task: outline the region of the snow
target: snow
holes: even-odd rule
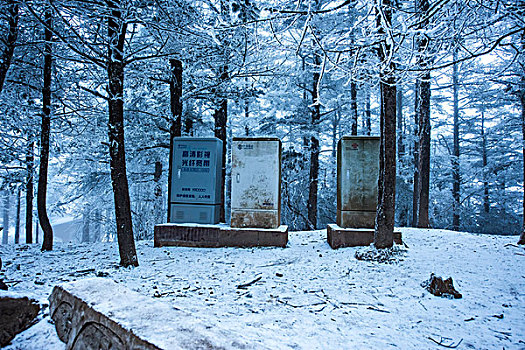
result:
[[[481,235],[440,230],[400,229],[408,248],[401,250],[397,263],[388,264],[355,260],[354,253],[368,248],[347,248],[332,250],[326,242],[326,231],[290,232],[288,248],[216,248],[212,249],[175,247],[153,248],[153,241],[137,241],[140,267],[122,268],[118,266],[118,249],[116,243],[74,244],[57,244],[53,252],[40,253],[39,246],[0,246],[0,252],[4,265],[4,279],[12,286],[9,293],[30,294],[45,302],[55,284],[100,276],[112,280],[147,297],[156,297],[178,309],[235,334],[242,333],[243,340],[257,347],[314,349],[318,348],[375,349],[395,348],[408,349],[442,349],[429,338],[448,344],[460,343],[458,349],[525,349],[525,248],[514,245],[518,237]],[[39,323],[19,335],[7,349],[63,349],[64,345],[55,337],[46,307]],[[454,300],[432,296],[421,285],[433,273],[444,278],[452,276],[456,289],[464,296]],[[254,281],[259,276],[260,280],[242,289],[236,287]]]

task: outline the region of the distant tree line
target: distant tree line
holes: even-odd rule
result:
[[[9,227],[15,226],[15,243],[20,242],[21,222],[25,222],[25,243],[33,243],[41,227],[42,250],[52,250],[53,234],[49,216],[82,215],[84,224],[80,240],[118,240],[122,265],[138,265],[134,239],[151,238],[153,225],[165,221],[168,159],[170,139],[179,135],[216,136],[224,142],[224,221],[229,220],[230,141],[233,136],[279,136],[283,142],[282,221],[294,230],[321,229],[336,219],[336,141],[343,135],[381,135],[381,146],[378,213],[376,223],[376,247],[392,246],[393,226],[431,227],[499,234],[523,234],[525,109],[525,3],[518,1],[477,1],[383,0],[375,2],[352,0],[270,1],[266,0],[158,1],[118,0],[85,1],[43,0],[26,1],[2,0],[0,4],[0,179],[3,213],[2,243],[7,244]]]

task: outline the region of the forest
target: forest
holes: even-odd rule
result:
[[[80,218],[83,226],[79,239],[84,242],[115,241],[122,231],[136,239],[152,239],[154,224],[166,222],[168,166],[170,139],[177,136],[216,137],[224,142],[225,222],[229,221],[230,139],[240,136],[277,136],[282,142],[282,222],[295,231],[321,229],[336,219],[336,142],[344,135],[381,135],[383,196],[397,227],[409,226],[506,235],[523,233],[523,191],[525,132],[525,2],[520,0],[368,0],[73,0],[2,0],[0,7],[0,180],[3,223],[2,244],[9,243],[8,230],[14,231],[14,242],[41,242],[43,251],[53,249],[52,223],[63,217]]]

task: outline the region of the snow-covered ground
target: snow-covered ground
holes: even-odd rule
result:
[[[457,349],[525,349],[525,248],[514,245],[518,237],[480,235],[439,230],[401,229],[407,247],[397,263],[388,264],[355,260],[354,253],[367,248],[348,248],[333,250],[326,244],[326,231],[291,232],[288,247],[248,249],[230,248],[209,249],[172,247],[154,249],[152,241],[136,242],[140,266],[136,268],[119,268],[117,243],[75,244],[57,244],[52,252],[40,253],[38,245],[0,246],[0,255],[4,264],[2,275],[11,287],[10,292],[34,295],[46,303],[53,286],[63,282],[100,276],[114,280],[144,295],[158,298],[180,309],[241,333],[256,346],[278,349],[294,348],[307,349],[382,349],[389,348],[412,349],[443,349],[432,340],[448,345],[459,345]],[[40,322],[16,337],[9,349],[64,349],[64,344],[59,341],[45,309]],[[447,299],[430,295],[420,284],[429,278],[431,273],[444,277],[453,277],[455,288],[464,295],[462,299]],[[237,287],[261,277],[258,281],[243,289]]]

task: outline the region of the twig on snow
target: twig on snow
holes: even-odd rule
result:
[[[255,279],[247,283],[243,284],[237,286],[237,289],[245,289],[250,286],[254,284],[263,278],[260,276]]]
[[[445,344],[444,341],[443,337],[442,336],[439,342],[432,338],[433,337],[428,337],[428,339],[429,339],[435,343],[446,348],[457,348],[461,343],[463,339],[463,338],[456,344],[453,343],[453,342],[449,344]]]
[[[371,306],[367,307],[367,309],[380,312],[386,313],[390,313],[390,311],[382,309],[380,309],[374,306]]]

